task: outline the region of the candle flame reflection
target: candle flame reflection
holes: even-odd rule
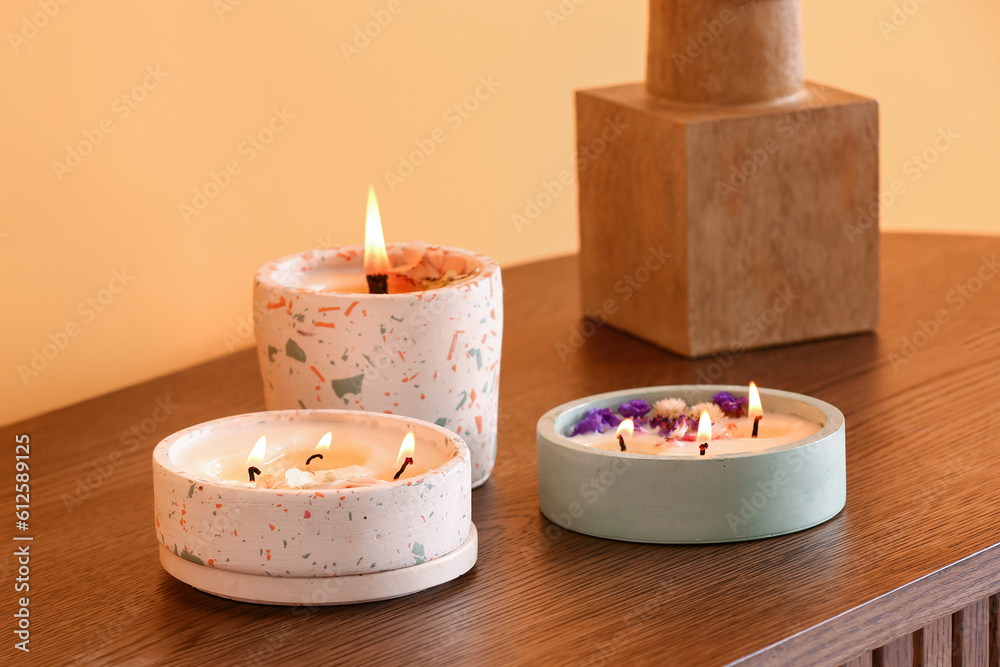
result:
[[[703,410],[700,414],[697,441],[700,443],[706,443],[712,440],[712,422],[707,410]]]
[[[386,250],[377,200],[373,186],[370,186],[368,201],[365,231],[364,270],[366,275],[378,275],[387,274],[391,266]]]
[[[626,418],[621,422],[616,431],[616,438],[623,435],[627,438],[632,436],[634,432],[634,421],[630,418]]]
[[[252,449],[246,461],[247,466],[252,466],[257,465],[263,462],[266,451],[266,436],[261,436]]]
[[[756,385],[754,382],[750,382],[749,387],[749,400],[748,415],[751,420],[763,416],[763,412],[759,393]]]
[[[413,456],[415,445],[415,438],[412,432],[408,432],[402,441],[397,460],[397,465],[402,465],[406,458]]]

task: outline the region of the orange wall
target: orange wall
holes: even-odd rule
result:
[[[368,182],[376,183],[388,240],[418,237],[488,252],[505,265],[575,250],[575,193],[567,190],[530,225],[518,230],[510,218],[572,162],[572,89],[642,78],[646,3],[597,0],[477,2],[397,0],[325,1],[212,0],[152,3],[103,0],[4,0],[0,19],[0,275],[4,283],[0,422],[10,422],[252,345],[246,333],[253,270],[269,259],[318,245],[360,242]],[[884,227],[994,232],[1000,212],[993,186],[998,141],[1000,49],[1000,5],[987,0],[842,0],[804,3],[807,70],[810,78],[881,98],[883,185],[906,178],[906,194],[884,211]],[[383,176],[436,130],[445,139],[413,174],[391,187]],[[909,157],[932,145],[939,128],[951,127],[960,138],[927,172],[906,172]],[[387,23],[367,45],[349,54],[343,49],[372,18],[373,11]],[[882,32],[878,20],[892,20],[893,4],[920,7],[912,16],[897,14],[898,31]],[[53,358],[36,360],[38,375],[21,376],[43,349]],[[468,98],[472,112],[448,111]],[[67,156],[67,148],[81,144],[82,157]]]

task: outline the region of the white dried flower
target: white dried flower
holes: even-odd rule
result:
[[[653,412],[656,417],[672,420],[676,419],[687,412],[688,407],[684,400],[676,398],[667,398],[653,403]]]
[[[693,425],[697,425],[699,421],[702,412],[707,411],[713,424],[719,423],[726,416],[720,407],[713,402],[708,401],[699,403],[691,407],[688,414],[689,419],[693,420]]]
[[[285,474],[285,479],[290,488],[301,488],[314,481],[314,473],[300,470],[294,467],[287,470]]]

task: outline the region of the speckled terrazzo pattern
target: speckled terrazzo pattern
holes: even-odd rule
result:
[[[335,250],[315,251],[273,262],[258,271],[254,296],[257,345],[268,409],[327,408],[362,410],[409,416],[440,425],[462,436],[471,451],[473,486],[477,486],[487,480],[497,456],[498,398],[503,318],[502,285],[499,267],[487,257],[454,249],[484,266],[477,276],[440,289],[404,294],[385,295],[318,293],[284,287],[273,277],[294,268],[357,259],[361,248],[346,248]]]
[[[449,464],[414,479],[373,487],[335,490],[309,489],[259,489],[227,485],[177,469],[167,456],[170,446],[189,433],[205,434],[206,424],[174,435],[162,442],[154,452],[154,505],[157,540],[177,555],[197,564],[250,574],[272,576],[320,577],[375,573],[417,565],[452,552],[468,538],[471,524],[471,477],[467,450],[462,442],[435,429],[433,436],[449,440],[456,452]],[[229,423],[255,416],[245,415],[210,423],[207,428],[223,429]]]

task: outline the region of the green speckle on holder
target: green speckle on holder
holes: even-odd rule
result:
[[[447,418],[445,417],[441,417],[441,418],[436,419],[435,424],[441,427],[442,427],[446,426],[447,422]]]
[[[307,559],[310,555],[310,553],[307,553],[303,555],[302,556],[303,559]]]
[[[303,313],[293,315],[294,319],[301,323],[304,323],[304,317],[305,317]]]
[[[307,408],[301,399],[298,399],[298,402],[302,409],[307,409]]]
[[[482,355],[481,350],[477,348],[472,349],[468,350],[467,354],[476,358],[477,363],[477,367],[480,371],[483,366]]]
[[[360,394],[364,378],[364,373],[352,377],[334,380],[330,383],[338,398],[342,398],[348,394]]]
[[[414,542],[412,549],[412,552],[415,556],[415,561],[418,565],[423,563],[427,560],[425,556],[425,550],[424,546],[420,543]]]
[[[290,337],[286,343],[285,351],[287,356],[303,363],[306,363],[307,357],[305,351],[294,341]]]
[[[461,399],[455,409],[458,410],[462,408],[468,398],[468,392],[464,391],[461,394]]]
[[[205,565],[204,561],[200,558],[192,554],[186,550],[183,550],[180,555],[184,559],[194,563],[198,565]]]
[[[393,315],[389,317],[391,319],[398,322],[402,322],[404,320],[401,318],[399,318]]]
[[[275,355],[279,350],[275,347],[269,345],[267,349],[268,358],[270,362],[274,362]]]
[[[349,512],[349,521],[353,521],[353,519],[352,512]]]
[[[188,494],[188,498],[192,498],[193,497],[194,489],[195,491],[196,482],[191,482],[191,486],[190,486]]]

